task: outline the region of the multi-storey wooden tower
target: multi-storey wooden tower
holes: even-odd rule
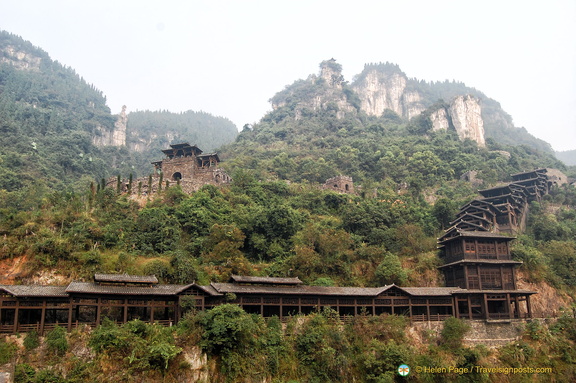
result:
[[[531,317],[530,295],[536,293],[531,291],[517,289],[516,267],[522,262],[512,260],[509,244],[514,238],[485,231],[467,231],[453,228],[440,238],[441,257],[445,263],[440,268],[444,274],[447,287],[460,287],[462,291],[454,291],[455,315],[460,318],[475,319],[515,319]]]

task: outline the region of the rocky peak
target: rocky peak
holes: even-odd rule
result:
[[[320,77],[325,80],[326,84],[330,87],[341,89],[344,78],[342,74],[342,66],[336,62],[336,61],[333,57],[332,59],[323,61],[320,65]]]
[[[280,108],[287,107],[293,111],[293,119],[298,120],[311,112],[317,112],[324,111],[329,113],[334,112],[337,118],[341,119],[348,113],[357,113],[356,108],[348,102],[348,99],[344,91],[344,79],[341,73],[342,67],[333,59],[323,61],[320,65],[320,75],[311,75],[305,80],[300,80],[289,86],[284,90],[278,93],[270,100],[272,107],[276,110]]]

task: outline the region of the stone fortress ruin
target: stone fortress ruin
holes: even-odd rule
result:
[[[107,182],[106,187],[116,187],[122,192],[137,195],[151,195],[171,186],[180,185],[184,193],[191,193],[198,190],[203,186],[209,184],[217,186],[230,183],[232,179],[224,170],[219,167],[220,160],[217,153],[205,153],[195,145],[187,143],[172,144],[169,149],[161,150],[167,156],[159,161],[152,162],[155,172],[146,178],[139,178],[135,180],[119,180],[111,177]]]

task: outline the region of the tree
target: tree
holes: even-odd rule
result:
[[[386,285],[394,283],[400,285],[405,284],[409,276],[403,268],[399,258],[395,255],[390,253],[386,253],[382,261],[376,269],[375,274],[378,283],[382,285]]]

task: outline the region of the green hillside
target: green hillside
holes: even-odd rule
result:
[[[93,86],[89,84],[71,69],[50,59],[47,53],[16,36],[0,30],[0,54],[2,58],[0,65],[0,188],[9,191],[17,190],[27,185],[42,183],[55,188],[60,188],[85,175],[94,177],[109,174],[111,170],[102,153],[93,146],[91,138],[97,126],[111,126],[115,120],[106,104],[105,96]],[[18,52],[25,57],[21,61],[18,57]],[[35,65],[26,66],[28,61]]]

